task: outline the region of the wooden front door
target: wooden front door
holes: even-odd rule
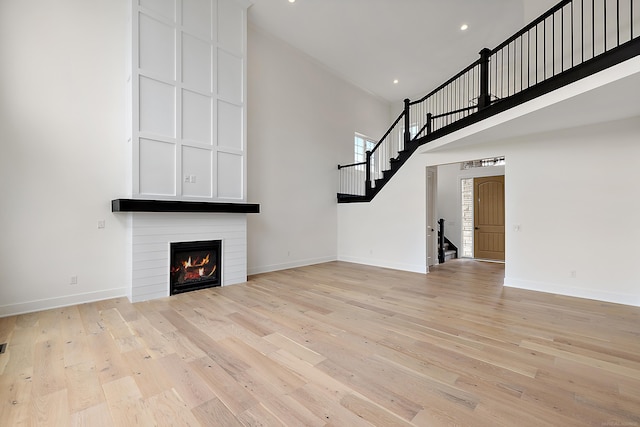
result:
[[[474,257],[479,259],[500,260],[505,260],[505,214],[504,191],[504,176],[481,177],[474,179],[474,196],[475,200],[474,209]]]

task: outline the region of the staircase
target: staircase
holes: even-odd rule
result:
[[[450,244],[449,242],[445,242],[444,249],[443,248],[444,256],[444,262],[448,261],[452,259],[456,259],[457,257],[457,251],[456,249],[452,249],[450,248]],[[439,247],[439,251],[441,250]]]
[[[337,197],[340,203],[362,202],[369,202],[384,186],[411,156],[422,143],[415,140],[407,142],[403,149],[398,151],[395,157],[389,158],[389,168],[383,170],[369,187],[365,193],[361,195],[344,193],[338,193]],[[339,166],[339,169],[349,167],[347,166]]]
[[[640,8],[640,0],[618,0],[615,5],[607,0],[587,2],[580,0],[563,0],[518,32],[493,49],[484,48],[480,52],[480,58],[433,91],[416,101],[405,99],[403,111],[371,151],[366,151],[366,162],[338,166],[340,176],[337,198],[339,203],[370,202],[419,147],[453,132],[519,105],[634,57],[640,55],[640,24],[633,10]]]
[[[441,218],[438,221],[439,226],[438,231],[438,261],[440,265],[450,260],[458,257],[458,249],[449,239],[448,240],[444,234],[444,226],[445,220]]]

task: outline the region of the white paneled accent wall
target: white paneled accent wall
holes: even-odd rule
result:
[[[132,0],[132,53],[130,86],[132,107],[131,138],[132,162],[131,191],[133,198],[154,198],[180,200],[223,201],[246,201],[246,120],[245,115],[246,93],[246,10],[249,4],[247,0]]]
[[[131,292],[129,298],[133,302],[169,296],[169,265],[170,243],[175,242],[210,240],[222,240],[222,285],[229,285],[245,282],[247,277],[246,253],[247,249],[246,226],[246,214],[176,213],[130,213],[130,227],[132,247]]]
[[[246,114],[246,12],[249,5],[248,0],[132,0],[131,12],[130,118],[131,165],[130,172],[131,198],[216,202],[246,202]],[[127,290],[129,299],[135,302],[169,295],[169,246],[171,242],[222,240],[222,285],[245,282],[247,269],[247,229],[246,214],[212,213],[137,213],[127,214],[128,243]]]

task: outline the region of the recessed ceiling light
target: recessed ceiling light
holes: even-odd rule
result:
[[[399,82],[399,80],[398,79],[394,79],[393,82],[394,84],[398,84]]]
[[[287,0],[291,3],[294,3],[296,1],[294,0]]]
[[[462,24],[460,28],[461,31],[464,31],[468,29],[468,25],[466,24]]]

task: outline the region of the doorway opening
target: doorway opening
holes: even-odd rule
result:
[[[438,259],[434,260],[428,255],[437,253],[438,247],[433,248],[431,237],[434,228],[431,224],[437,224],[440,219],[444,219],[444,235],[458,250],[457,257],[461,258],[505,262],[505,198],[504,191],[506,157],[501,156],[427,167],[427,238],[428,268],[435,264],[441,263]],[[500,194],[498,205],[488,210],[485,203],[491,200],[494,194]],[[480,243],[480,249],[473,247]],[[480,195],[480,205],[478,205],[478,195]],[[489,228],[497,224],[498,228]],[[494,180],[501,181],[495,184]],[[479,220],[480,224],[475,223]]]

